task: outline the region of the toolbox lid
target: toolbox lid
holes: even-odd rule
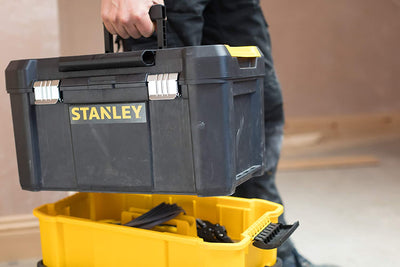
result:
[[[143,50],[141,51],[135,51],[112,54],[103,54],[76,56],[72,56],[55,58],[31,59],[27,59],[11,61],[7,67],[5,72],[6,76],[6,88],[8,93],[20,93],[31,92],[35,81],[60,80],[72,78],[103,76],[124,74],[141,73],[147,73],[144,71],[125,71],[131,69],[136,69],[141,70],[155,64],[155,50]],[[117,83],[126,83],[126,77],[117,78]],[[105,79],[100,79],[103,85]],[[94,82],[89,83],[94,84]]]
[[[35,81],[60,80],[60,90],[64,90],[64,86],[68,87],[75,86],[85,86],[85,89],[89,89],[86,85],[99,85],[98,90],[110,82],[114,84],[139,83],[143,85],[146,75],[170,73],[179,73],[179,83],[209,83],[211,79],[232,79],[237,79],[253,77],[259,77],[264,75],[264,61],[260,50],[256,47],[232,47],[225,45],[207,45],[205,46],[198,46],[152,50],[135,51],[129,52],[54,58],[18,60],[10,62],[6,70],[6,88],[8,93],[24,93],[31,92]],[[74,85],[67,80],[73,78]]]
[[[185,77],[187,83],[202,83],[206,82],[210,79],[237,79],[255,77],[260,77],[264,75],[264,61],[260,51],[256,46],[244,47],[231,47],[227,45],[211,45],[207,46],[200,46],[186,47],[183,49],[184,53]]]

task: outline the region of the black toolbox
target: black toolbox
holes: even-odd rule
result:
[[[6,70],[6,88],[10,95],[20,182],[23,189],[34,191],[49,190],[155,193],[212,195],[227,195],[233,193],[236,186],[253,176],[262,174],[265,166],[263,88],[264,66],[262,55],[256,47],[234,48],[222,45],[212,45],[69,57],[20,60],[10,62]]]

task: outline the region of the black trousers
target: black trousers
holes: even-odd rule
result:
[[[275,183],[275,175],[280,153],[283,131],[284,120],[281,90],[274,68],[271,53],[271,45],[268,27],[259,4],[259,0],[165,0],[168,20],[167,29],[167,47],[174,47],[219,44],[227,44],[233,46],[247,46],[251,45],[258,46],[264,54],[266,71],[264,82],[264,98],[267,168],[267,172],[262,176],[253,178],[238,187],[234,195],[239,197],[264,199],[283,204]],[[291,267],[298,266],[297,253],[291,242],[287,240],[278,250],[278,256],[282,259],[284,267]],[[154,33],[151,38],[131,39],[123,40],[124,51],[156,48],[156,37]],[[279,220],[284,223],[284,219],[282,215]]]

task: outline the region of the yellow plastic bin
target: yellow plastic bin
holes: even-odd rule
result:
[[[43,264],[48,267],[90,266],[117,266],[198,267],[247,266],[251,267],[266,266],[274,266],[276,262],[276,249],[267,250],[258,248],[252,245],[254,239],[264,228],[272,223],[277,223],[279,215],[283,212],[283,207],[278,204],[262,200],[227,197],[204,197],[172,195],[149,195],[127,194],[97,193],[78,193],[57,202],[40,206],[33,211],[34,215],[39,218],[43,259]],[[175,203],[184,209],[186,213],[182,219],[176,218],[184,227],[179,230],[180,226],[176,224],[178,229],[175,233],[141,229],[118,225],[109,222],[123,222],[129,212],[141,210],[149,210],[163,202],[171,204]],[[228,234],[235,242],[231,243],[214,243],[206,242],[199,238],[193,230],[195,226],[195,217],[225,226]]]

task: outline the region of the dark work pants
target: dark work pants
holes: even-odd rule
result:
[[[265,132],[266,136],[267,172],[262,176],[253,178],[238,187],[234,196],[249,198],[260,198],[283,204],[275,184],[275,175],[280,153],[283,131],[284,118],[283,114],[281,90],[275,72],[271,55],[271,46],[268,27],[259,4],[259,0],[165,0],[168,20],[167,29],[167,39],[168,47],[173,47],[218,44],[227,44],[233,46],[247,46],[251,45],[258,46],[264,54],[266,71],[264,83]],[[291,242],[287,241],[278,250],[278,255],[283,261],[283,267],[293,267],[297,266],[296,252]],[[156,48],[156,38],[154,34],[149,38],[142,38],[137,40],[129,39],[123,42],[125,50],[134,50]],[[285,222],[282,215],[279,222]]]

